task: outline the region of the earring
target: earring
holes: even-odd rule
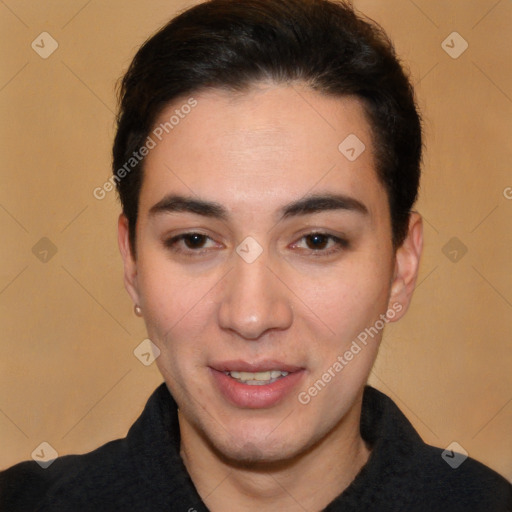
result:
[[[142,310],[140,306],[138,305],[134,305],[134,314],[139,317],[142,317]]]

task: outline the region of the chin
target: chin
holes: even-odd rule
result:
[[[276,431],[272,432],[272,428],[255,430],[247,432],[238,427],[231,436],[225,432],[221,439],[209,439],[215,450],[229,465],[244,466],[286,464],[304,452],[310,445],[314,444],[312,439],[309,443],[302,431],[300,437],[295,433],[283,430],[278,436]],[[244,432],[243,437],[239,436]]]
[[[289,446],[268,446],[266,442],[257,443],[248,441],[237,446],[230,445],[217,447],[217,449],[222,457],[231,465],[243,467],[250,466],[265,466],[285,463],[294,457],[301,450],[294,450]]]

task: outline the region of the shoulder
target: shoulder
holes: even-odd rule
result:
[[[34,461],[22,462],[0,473],[0,510],[12,512],[23,511],[51,512],[120,511],[158,510],[169,508],[161,505],[170,501],[169,493],[158,493],[159,489],[167,487],[174,493],[186,495],[190,492],[179,458],[179,439],[177,435],[178,423],[175,403],[163,383],[151,396],[140,416],[129,430],[125,438],[111,441],[88,453],[80,455],[67,455],[59,457],[44,469]]]
[[[22,462],[0,473],[0,510],[6,510],[10,512],[26,511],[71,511],[76,512],[96,510],[144,510],[154,492],[153,482],[160,472],[162,461],[161,448],[163,444],[171,445],[170,430],[173,424],[172,420],[174,404],[165,385],[161,385],[150,397],[142,413],[129,430],[126,437],[109,442],[88,453],[80,455],[65,455],[57,458],[47,468],[42,468],[34,461]]]
[[[462,511],[478,511],[512,512],[512,485],[502,476],[477,460],[452,451],[448,451],[422,443],[416,450],[418,461],[417,466],[412,468],[411,478],[417,478],[418,486],[418,495],[431,500],[436,499],[439,504],[439,510]]]
[[[132,474],[130,470],[129,457],[125,440],[117,440],[108,443],[89,453],[81,455],[70,455],[59,457],[48,468],[43,468],[33,461],[22,462],[0,473],[0,509],[12,511],[47,510],[46,504],[57,504],[64,495],[67,503],[75,503],[78,508],[82,502],[86,504],[86,497],[96,496],[106,498],[120,482],[126,484]]]
[[[363,436],[373,445],[374,449],[364,473],[367,479],[361,479],[361,483],[374,482],[374,489],[371,501],[379,502],[378,510],[438,511],[503,512],[512,512],[512,485],[502,476],[479,461],[456,452],[429,445],[424,442],[399,408],[388,396],[373,388],[367,387],[365,391],[361,429]],[[383,501],[394,504],[387,509],[382,507]]]

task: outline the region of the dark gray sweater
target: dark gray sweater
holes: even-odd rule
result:
[[[23,462],[0,473],[0,512],[83,512],[137,512],[141,511],[202,512],[207,511],[190,478],[179,455],[180,438],[176,403],[163,383],[154,392],[141,415],[129,431],[126,438],[110,442],[87,454],[58,457],[46,470],[33,461]],[[384,512],[389,511],[428,512],[499,512],[512,511],[512,485],[497,473],[469,457],[454,470],[442,455],[443,450],[425,444],[406,418],[390,398],[370,386],[365,387],[360,432],[372,449],[369,459],[353,481],[324,511],[331,512]]]

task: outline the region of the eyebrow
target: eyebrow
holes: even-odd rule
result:
[[[339,194],[331,194],[321,194],[309,195],[283,206],[278,212],[282,221],[287,218],[318,213],[325,211],[340,210],[348,211],[364,215],[368,215],[368,208],[360,201],[352,197]],[[190,196],[186,196],[169,194],[149,209],[149,215],[151,217],[160,214],[178,212],[186,212],[217,219],[227,221],[229,217],[229,213],[227,209],[219,203],[195,198]]]

